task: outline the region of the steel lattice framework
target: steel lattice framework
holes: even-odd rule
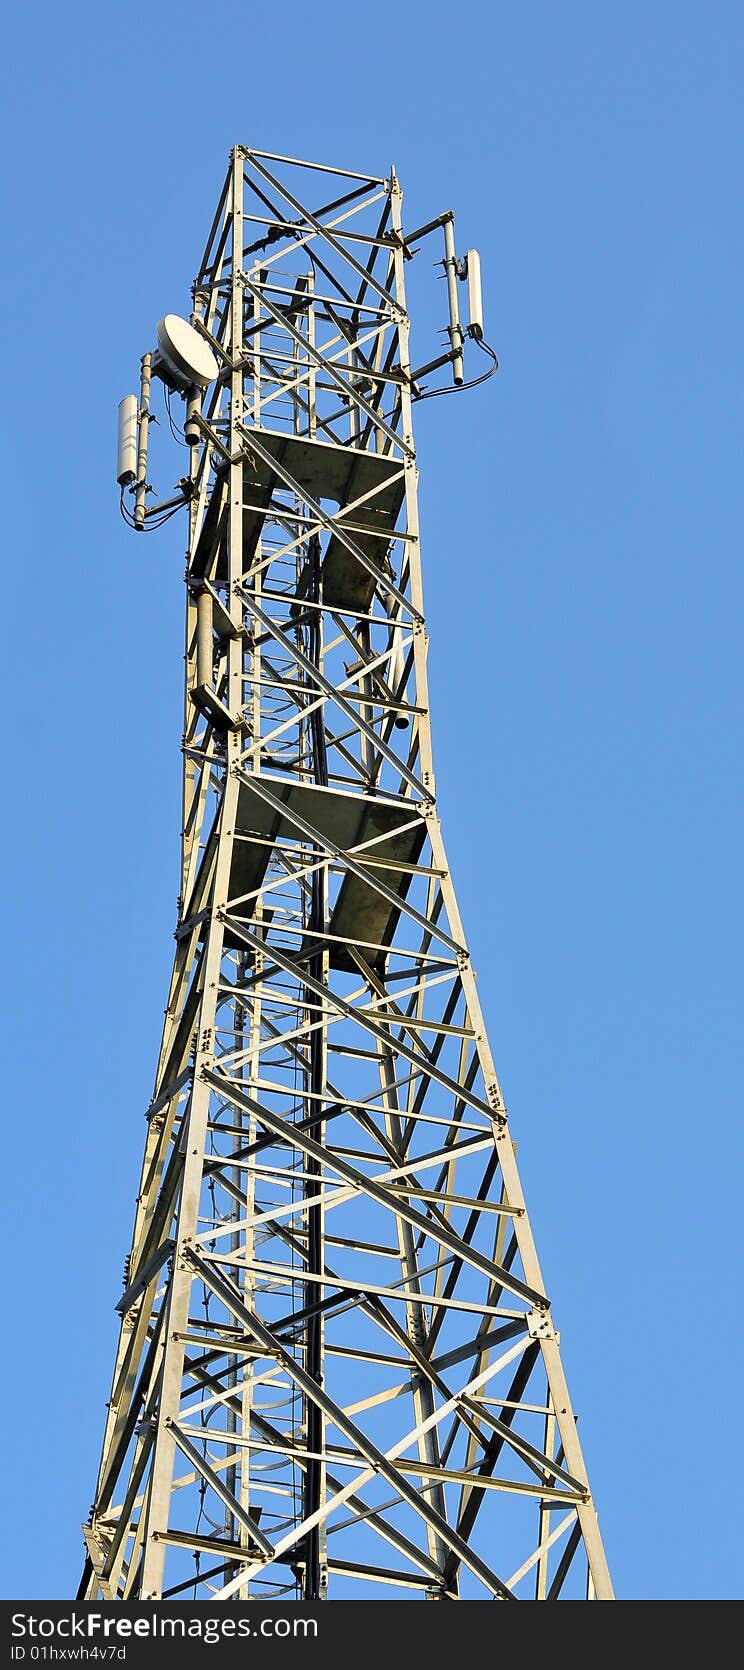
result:
[[[80,1598],[189,1598],[611,1598],[612,1592],[585,1467],[437,817],[428,705],[405,268],[412,249],[402,230],[400,184],[235,148],[193,293],[193,319],[219,356],[220,373],[198,413],[190,470],[181,898],[175,957],[122,1300],[121,1327]]]

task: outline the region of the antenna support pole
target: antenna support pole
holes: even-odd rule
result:
[[[145,507],[147,484],[147,461],[150,411],[150,395],[152,355],[148,353],[141,358],[141,386],[138,425],[137,470],[134,521],[136,531],[143,531],[146,511]]]
[[[460,323],[454,233],[454,217],[451,211],[444,221],[445,267],[447,282],[450,322],[448,332],[452,347],[453,380],[456,385],[461,385],[464,379],[463,354],[464,335]]]

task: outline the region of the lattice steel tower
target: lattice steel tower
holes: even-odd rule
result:
[[[483,347],[477,254],[457,261],[451,213],[404,235],[399,182],[305,164],[236,146],[194,287],[191,325],[168,314],[143,362],[141,395],[121,402],[119,475],[124,513],[141,531],[188,507],[182,865],[176,951],[120,1313],[121,1327],[80,1598],[190,1598],[611,1598],[610,1578],[435,807],[411,407],[440,366],[461,385],[466,336]],[[442,240],[449,309],[447,352],[412,372],[404,285],[407,261],[426,235]],[[184,396],[189,468],[170,501],[148,503],[147,460],[152,377]],[[468,279],[470,323],[459,325],[459,281]]]

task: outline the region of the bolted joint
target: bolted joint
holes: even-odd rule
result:
[[[554,1327],[549,1311],[541,1308],[535,1308],[528,1313],[526,1318],[528,1335],[533,1339],[549,1339],[558,1342],[559,1336]]]

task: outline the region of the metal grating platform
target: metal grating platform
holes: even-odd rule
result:
[[[254,892],[264,879],[275,842],[294,839],[307,845],[309,838],[297,825],[295,816],[344,853],[374,839],[375,844],[356,855],[358,864],[368,867],[372,876],[403,901],[425,838],[425,824],[413,804],[340,793],[335,790],[266,778],[270,792],[286,806],[286,813],[275,812],[248,783],[241,784],[230,883],[230,899]],[[346,873],[330,915],[329,933],[339,941],[331,945],[331,967],[351,970],[358,966],[348,950],[348,942],[359,942],[366,960],[374,967],[382,967],[400,913],[374,886],[355,873]],[[230,910],[235,916],[253,917],[253,900]]]
[[[334,518],[369,560],[383,572],[387,550],[405,494],[401,460],[370,451],[334,446],[311,439],[256,429],[257,442],[293,480],[300,495],[336,504],[341,511],[369,495],[357,508]],[[375,577],[332,532],[328,536],[322,564],[323,599],[330,606],[363,612],[368,609],[375,589]],[[247,443],[244,471],[243,555],[246,572],[251,565],[275,488],[288,488],[278,472]],[[215,482],[190,570],[193,578],[210,578],[221,584],[227,579],[226,523],[227,483],[224,473]]]

